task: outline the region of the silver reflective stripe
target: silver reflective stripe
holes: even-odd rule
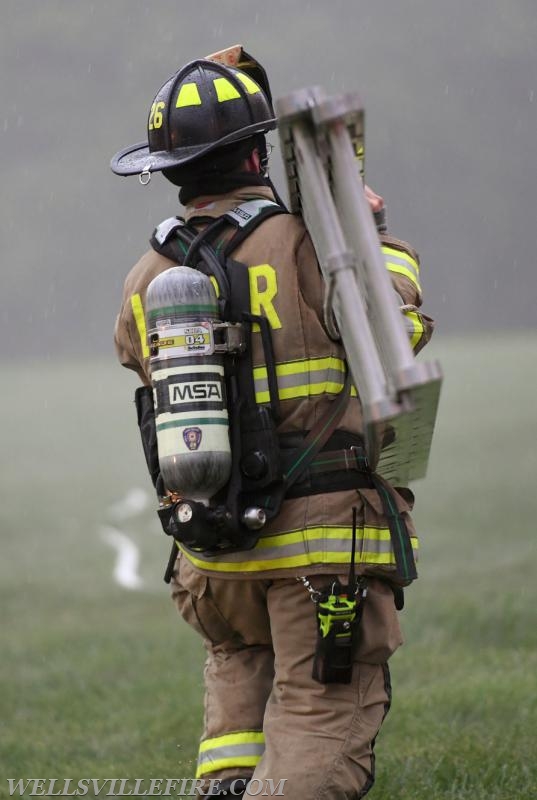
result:
[[[270,200],[260,199],[248,201],[228,211],[224,216],[236,223],[241,228],[247,225],[251,219],[255,217],[265,208],[278,205]]]
[[[313,369],[287,375],[277,375],[277,379],[279,392],[289,389],[315,384],[334,383],[338,388],[334,387],[335,391],[340,390],[344,383],[345,376],[345,372],[342,370],[327,368],[329,369]],[[255,389],[256,393],[268,392],[268,379],[265,377],[254,378]]]
[[[399,256],[395,255],[393,249],[383,249],[385,260],[411,269],[415,273],[417,278],[419,275],[419,268],[416,261],[409,255],[405,257],[404,255]]]
[[[395,255],[392,249],[382,248],[383,253],[388,271],[392,265],[393,271],[400,272],[403,274],[408,273],[414,278],[414,282],[419,286],[419,268],[416,261],[410,256],[404,257],[403,255],[399,256]]]
[[[202,767],[209,763],[223,759],[233,759],[248,756],[261,758],[266,746],[262,743],[241,743],[234,745],[230,744],[212,748],[203,752],[200,752],[198,758],[198,766]]]
[[[269,561],[276,559],[288,558],[308,553],[323,553],[327,555],[334,553],[349,553],[351,535],[339,538],[328,538],[321,535],[315,538],[305,538],[300,541],[282,545],[264,546],[268,539],[261,540],[255,548],[247,553],[243,551],[216,555],[203,554],[204,562],[225,562],[230,563],[256,560]],[[357,538],[357,550],[356,563],[361,563],[360,553],[371,554],[383,554],[388,555],[392,553],[392,547],[390,538],[384,539],[361,537],[358,531]],[[278,536],[276,534],[273,538],[277,540]]]
[[[425,331],[422,319],[419,312],[411,311],[404,311],[403,314],[406,329],[411,341],[411,345],[414,349],[420,341]]]

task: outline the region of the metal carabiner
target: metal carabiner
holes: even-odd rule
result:
[[[145,186],[149,183],[151,179],[151,175],[150,168],[151,164],[149,162],[143,169],[139,176],[139,180],[140,184]]]

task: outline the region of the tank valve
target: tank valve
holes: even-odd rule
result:
[[[264,526],[266,522],[266,513],[263,509],[256,507],[247,507],[243,513],[241,518],[244,525],[251,530],[258,530]]]

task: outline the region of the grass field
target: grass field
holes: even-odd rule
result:
[[[0,798],[9,796],[7,778],[159,777],[193,777],[201,716],[203,651],[199,640],[176,616],[161,578],[168,555],[168,543],[159,531],[137,434],[132,396],[135,380],[115,365],[112,356],[108,363],[4,365],[1,504],[1,531]],[[441,358],[446,378],[434,451],[427,479],[414,487],[418,498],[415,517],[422,540],[419,581],[408,591],[403,620],[407,643],[391,661],[395,700],[377,743],[377,783],[369,796],[374,800],[525,800],[537,797],[537,552],[535,538],[537,503],[536,335],[485,338],[476,342],[438,340],[427,355]],[[105,526],[120,528],[140,547],[142,587],[136,591],[123,588],[113,579],[114,551],[104,537]],[[130,515],[119,504],[134,487],[147,491],[148,507]]]

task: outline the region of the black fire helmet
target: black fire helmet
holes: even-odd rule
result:
[[[112,171],[120,175],[146,174],[167,168],[189,164],[218,148],[275,129],[276,121],[270,100],[256,81],[242,70],[205,59],[199,59],[186,64],[161,87],[151,106],[148,121],[148,141],[129,146],[116,154],[111,161]]]

